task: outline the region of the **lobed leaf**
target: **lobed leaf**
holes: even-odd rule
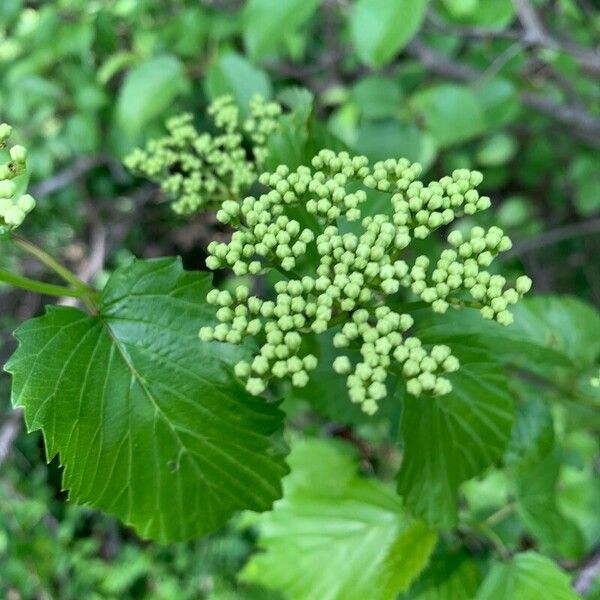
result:
[[[291,474],[284,479],[284,498],[276,503],[273,512],[260,516],[260,544],[266,552],[255,555],[245,567],[241,578],[281,590],[292,600],[318,599],[323,600],[391,600],[406,589],[427,563],[437,539],[436,533],[421,521],[408,517],[395,493],[380,482],[357,477],[354,460],[343,450],[345,446],[323,441],[311,440],[295,444],[290,455]]]
[[[115,271],[103,291],[97,315],[88,315],[75,308],[50,307],[44,316],[25,322],[15,333],[20,345],[5,368],[13,377],[12,399],[15,406],[24,406],[28,430],[43,430],[48,460],[58,455],[64,467],[63,485],[72,500],[104,510],[136,528],[140,535],[164,542],[193,538],[218,528],[239,509],[266,510],[280,495],[280,479],[287,470],[273,437],[279,432],[283,416],[278,408],[246,393],[230,372],[229,364],[239,357],[239,351],[225,345],[200,343],[196,334],[200,326],[213,320],[210,307],[202,300],[211,286],[209,274],[184,272],[178,259],[158,259],[134,262]]]

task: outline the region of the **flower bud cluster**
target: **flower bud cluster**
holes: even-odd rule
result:
[[[18,194],[15,178],[26,173],[26,165],[27,151],[23,146],[15,145],[9,148],[10,157],[8,161],[0,165],[0,231],[5,232],[15,229],[22,224],[27,214],[32,211],[36,204],[32,196],[28,194]],[[0,126],[0,147],[4,148],[8,147],[8,140],[12,132],[12,128],[3,122]]]
[[[403,377],[408,394],[441,396],[451,391],[453,385],[446,375],[459,369],[459,361],[444,344],[425,348],[419,339],[409,333],[414,319],[404,310],[393,311],[394,297],[404,287],[440,312],[466,304],[464,298],[469,292],[484,316],[508,325],[511,319],[508,309],[531,285],[529,278],[518,278],[515,288],[505,289],[505,279],[486,271],[494,256],[510,247],[510,240],[497,228],[474,228],[467,240],[455,231],[448,237],[453,248],[445,249],[432,270],[427,256],[419,256],[411,267],[400,256],[413,239],[426,237],[432,230],[452,222],[456,217],[488,208],[490,201],[475,190],[482,178],[480,173],[460,170],[426,187],[417,179],[421,167],[404,159],[379,162],[371,167],[366,157],[324,150],[312,159],[311,167],[301,166],[293,170],[281,164],[274,172],[261,174],[258,181],[267,188],[258,198],[248,197],[239,202],[224,201],[216,217],[234,229],[230,243],[210,243],[207,265],[211,270],[230,266],[236,274],[260,274],[275,268],[286,277],[274,285],[275,297],[267,300],[251,295],[249,287],[239,286],[234,294],[212,289],[207,301],[217,307],[218,326],[201,328],[201,339],[238,343],[249,335],[263,342],[252,362],[240,361],[235,370],[252,394],[262,394],[271,378],[290,378],[294,386],[305,386],[318,359],[309,353],[303,340],[307,333],[319,334],[334,328],[333,347],[352,350],[336,357],[331,366],[335,372],[346,376],[349,398],[370,415],[387,394],[386,381],[390,373]],[[369,200],[369,193],[390,193],[390,211],[362,218],[361,209]],[[360,221],[360,229],[348,227],[348,221]]]
[[[378,401],[384,398],[387,393],[385,382],[394,365],[401,366],[401,373],[405,380],[407,392],[415,396],[420,396],[422,392],[429,392],[435,395],[444,395],[453,389],[450,381],[441,375],[455,371],[459,368],[459,360],[452,355],[449,347],[444,345],[436,345],[428,352],[417,338],[402,335],[413,325],[411,315],[394,312],[387,306],[379,306],[374,311],[374,320],[367,309],[361,308],[353,312],[350,321],[346,322],[341,331],[334,336],[333,343],[336,348],[348,348],[358,339],[360,347],[361,360],[354,367],[349,356],[341,355],[334,360],[332,367],[339,374],[347,375],[347,384],[349,396],[352,402],[361,404],[362,410],[368,414],[374,414],[378,408]]]
[[[480,227],[472,227],[468,238],[464,238],[461,232],[457,230],[451,232],[448,237],[449,244],[455,248],[443,250],[434,268],[430,269],[430,259],[424,255],[419,256],[405,278],[400,283],[409,288],[424,301],[430,304],[435,312],[444,313],[453,301],[453,296],[460,290],[468,291],[474,303],[478,307],[483,318],[493,320],[505,325],[510,325],[513,321],[513,316],[508,307],[517,303],[520,298],[531,289],[531,279],[526,276],[518,277],[514,288],[505,288],[506,280],[502,275],[493,275],[486,269],[499,253],[510,249],[512,245],[511,241],[500,228],[493,226],[487,231]]]
[[[207,111],[215,126],[221,132],[214,135],[208,132],[199,133],[193,124],[193,115],[184,114],[166,121],[167,135],[149,142],[145,150],[135,149],[124,161],[128,168],[158,182],[166,195],[174,199],[173,208],[177,213],[186,214],[198,211],[223,200],[238,197],[256,181],[258,174],[257,170],[263,163],[268,153],[266,145],[269,137],[278,129],[281,106],[276,103],[267,103],[259,96],[255,96],[250,102],[248,118],[242,120],[232,97],[223,95],[212,102]],[[250,156],[244,144],[245,140],[250,141]]]

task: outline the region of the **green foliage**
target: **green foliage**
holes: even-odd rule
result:
[[[220,527],[237,509],[266,510],[279,494],[279,481],[286,468],[271,437],[279,430],[282,415],[275,407],[245,394],[228,373],[232,350],[213,346],[198,347],[195,329],[212,318],[206,306],[196,300],[208,290],[208,276],[184,272],[177,260],[164,259],[146,262],[138,261],[117,270],[107,283],[97,307],[98,314],[90,316],[74,308],[51,307],[45,316],[26,322],[16,333],[21,345],[6,367],[13,375],[13,404],[24,407],[29,430],[43,429],[48,459],[58,455],[65,467],[63,483],[73,500],[101,508],[135,527],[142,536],[167,541],[193,538]]]
[[[117,116],[119,124],[133,137],[139,134],[143,127],[165,111],[184,88],[185,81],[182,64],[175,56],[164,55],[149,59],[138,65],[128,73],[121,90],[117,105]]]
[[[208,94],[213,100],[224,95],[230,95],[234,97],[236,104],[242,112],[247,111],[253,97],[258,96],[268,100],[271,96],[271,84],[266,74],[241,55],[231,52],[220,57],[206,74],[205,86]]]
[[[485,470],[501,457],[509,441],[513,420],[513,404],[502,369],[485,352],[484,348],[479,348],[468,338],[456,337],[452,341],[462,367],[453,378],[453,391],[447,395],[425,403],[409,396],[405,396],[401,424],[401,438],[405,454],[398,478],[398,490],[412,510],[428,522],[446,529],[457,523],[457,492],[460,484]]]
[[[244,40],[249,53],[253,58],[257,59],[266,55],[274,49],[285,44],[289,37],[295,33],[300,26],[314,14],[318,4],[318,0],[284,0],[274,3],[269,0],[251,0],[245,4],[243,17],[244,21]]]
[[[298,600],[323,598],[583,598],[599,597],[600,579],[589,578],[600,541],[600,320],[598,254],[599,12],[590,0],[8,0],[0,3],[0,119],[13,125],[10,149],[1,150],[0,202],[2,362],[14,351],[10,333],[21,321],[21,343],[9,365],[14,392],[33,434],[19,430],[22,412],[9,409],[9,375],[0,381],[0,596],[9,598],[207,598],[211,600]],[[462,221],[449,226],[426,194],[438,183]],[[234,274],[185,271],[174,258],[131,262],[131,258],[180,255],[187,269],[234,266]],[[146,147],[134,178],[119,164],[134,146]],[[28,187],[38,204],[25,221],[15,210]],[[135,530],[75,503],[97,506],[132,524]],[[389,169],[408,171],[409,188],[389,192],[399,179]],[[347,161],[359,157],[368,174],[348,176]],[[365,276],[360,254],[368,252],[373,277]],[[512,304],[533,280],[535,295]],[[273,99],[285,109],[281,115],[265,114]],[[43,313],[47,295],[62,298]],[[296,314],[303,301],[315,315]],[[241,509],[274,511],[234,516]],[[16,293],[7,283],[42,295]],[[294,188],[306,176],[307,191]]]
[[[364,62],[374,67],[380,67],[389,61],[398,51],[402,49],[415,33],[421,24],[427,5],[427,0],[359,0],[353,5],[350,17],[350,28],[353,45],[359,58]]]
[[[548,558],[533,552],[517,554],[509,563],[498,563],[493,566],[476,596],[477,600],[500,600],[506,598],[517,598],[525,600],[533,600],[539,597],[540,590],[544,590],[545,597],[552,600],[576,600],[577,596],[571,589],[568,576],[563,572]]]
[[[284,480],[284,496],[275,506],[273,511],[259,519],[260,543],[266,552],[257,555],[246,565],[242,574],[242,579],[282,590],[290,599],[320,598],[333,600],[371,598],[379,600],[396,598],[398,593],[406,589],[426,564],[436,541],[436,534],[421,521],[410,518],[402,508],[402,504],[392,490],[378,482],[357,476],[355,463],[347,449],[318,440],[295,444],[289,458],[291,473]]]

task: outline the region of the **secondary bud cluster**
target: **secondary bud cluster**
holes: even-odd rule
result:
[[[528,277],[519,278],[515,288],[505,289],[505,279],[485,271],[497,253],[510,248],[510,240],[497,228],[474,228],[467,240],[455,231],[448,236],[452,247],[444,251],[432,270],[427,256],[419,256],[410,267],[401,255],[414,238],[423,238],[439,227],[451,223],[456,217],[488,208],[490,203],[475,190],[482,179],[481,173],[461,170],[426,186],[418,180],[420,166],[405,159],[380,161],[371,167],[365,157],[323,150],[312,160],[311,167],[301,166],[294,170],[282,165],[272,173],[263,173],[258,180],[268,188],[262,195],[223,203],[216,217],[234,228],[230,243],[210,243],[207,265],[211,270],[229,266],[237,274],[260,274],[274,268],[287,277],[275,284],[273,299],[266,300],[250,295],[249,287],[239,286],[234,294],[212,290],[207,301],[217,306],[218,326],[201,328],[201,339],[239,343],[248,335],[263,341],[254,360],[237,364],[235,373],[247,382],[247,389],[255,395],[264,392],[270,378],[291,378],[293,385],[304,386],[318,359],[307,351],[303,336],[335,328],[334,347],[352,350],[336,357],[331,366],[338,373],[346,376],[349,397],[371,415],[387,393],[386,381],[391,372],[402,376],[409,394],[445,395],[453,388],[446,375],[459,369],[459,361],[444,344],[425,348],[419,339],[409,333],[414,319],[403,310],[393,310],[394,298],[402,288],[409,290],[440,312],[465,304],[468,293],[484,315],[507,325],[512,318],[508,309],[532,285]],[[361,207],[369,204],[369,189],[390,193],[389,205],[381,213],[361,218]],[[348,221],[360,221],[360,231],[349,227]]]
[[[22,224],[27,214],[32,211],[35,206],[35,202],[32,196],[28,194],[18,194],[15,178],[25,174],[26,166],[27,150],[22,146],[16,145],[9,148],[9,160],[0,165],[0,220],[0,230],[4,232],[14,229]],[[0,126],[0,147],[6,148],[13,129],[3,122]]]
[[[192,114],[184,114],[166,121],[167,135],[149,142],[144,150],[136,149],[124,161],[129,170],[138,172],[159,183],[166,195],[174,199],[173,208],[177,213],[186,214],[195,212],[226,199],[238,197],[258,178],[257,170],[263,163],[268,153],[266,146],[269,137],[279,127],[280,105],[276,103],[268,103],[256,95],[250,102],[249,117],[242,119],[232,97],[223,95],[212,102],[207,111],[220,133],[198,132],[193,123]],[[245,140],[250,142],[250,154],[244,145]]]
[[[468,238],[463,238],[462,232],[455,230],[449,234],[448,241],[456,249],[447,249],[442,252],[433,269],[430,269],[430,259],[424,255],[417,257],[413,266],[401,283],[408,287],[424,301],[432,305],[434,312],[445,313],[457,291],[464,290],[468,292],[485,319],[494,319],[505,326],[513,323],[513,315],[508,308],[530,290],[532,283],[530,277],[524,276],[518,277],[514,288],[505,288],[506,280],[503,276],[490,274],[486,269],[498,254],[511,248],[511,241],[500,228],[493,226],[486,232],[482,227],[473,227]]]

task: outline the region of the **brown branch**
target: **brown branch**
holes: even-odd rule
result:
[[[519,95],[523,104],[537,111],[570,128],[574,136],[595,147],[600,148],[600,120],[594,116],[578,106],[560,104],[542,95],[525,92]],[[408,52],[420,60],[427,69],[437,74],[466,82],[476,81],[483,74],[469,66],[463,65],[432,49],[425,45],[419,39],[414,39],[407,47]]]
[[[583,566],[576,577],[573,583],[573,587],[576,592],[581,595],[586,594],[591,588],[595,580],[600,574],[600,548],[597,548],[585,561]]]
[[[600,217],[586,221],[569,225],[548,231],[535,238],[525,240],[515,243],[512,249],[504,253],[498,257],[503,260],[530,253],[537,250],[560,242],[572,238],[590,235],[600,231]]]
[[[124,177],[124,171],[120,164],[111,157],[105,154],[84,156],[79,158],[69,166],[60,171],[55,175],[34,185],[30,189],[30,193],[36,198],[42,198],[62,189],[74,182],[92,170],[100,166],[107,166],[117,181],[122,181]]]
[[[22,423],[23,410],[19,408],[14,410],[8,419],[4,422],[0,428],[0,467],[10,454],[12,446],[20,431]]]
[[[508,40],[517,41],[522,40],[522,32],[512,29],[494,29],[486,27],[451,25],[438,18],[434,10],[430,10],[427,15],[426,30],[430,30],[458,36],[462,38],[468,38],[482,40]]]
[[[524,37],[523,41],[529,45],[542,47],[563,52],[572,56],[580,65],[585,70],[591,73],[600,74],[600,52],[596,50],[591,50],[564,39],[559,39],[551,35],[546,29],[535,9],[528,0],[512,0],[519,19],[524,29]]]

